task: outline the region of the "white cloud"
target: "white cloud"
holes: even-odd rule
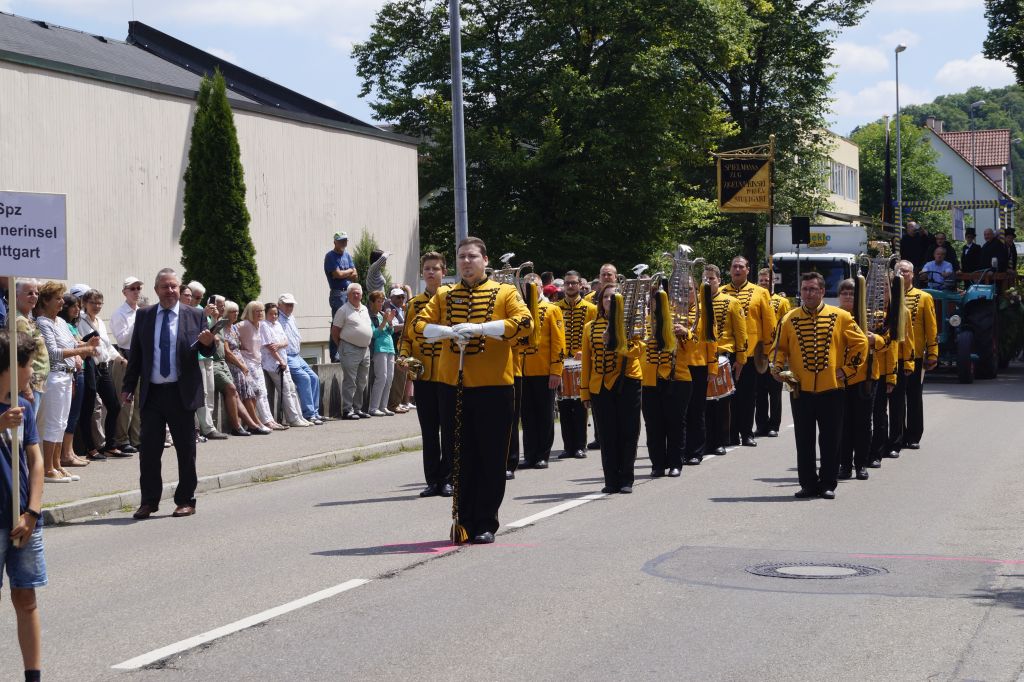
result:
[[[920,43],[921,39],[920,35],[907,29],[898,29],[882,36],[882,44],[886,46],[893,51],[897,45],[904,44],[910,48],[914,47]]]
[[[951,60],[940,67],[934,78],[935,82],[939,84],[949,91],[962,91],[974,86],[988,87],[989,88],[1005,86],[1014,83],[1014,74],[1010,67],[1004,62],[987,59],[978,53],[965,60],[961,59]]]
[[[896,88],[894,80],[884,80],[860,90],[855,93],[844,90],[837,91],[834,96],[833,112],[841,118],[854,120],[860,123],[864,123],[875,120],[886,114],[893,116],[896,108]],[[900,106],[930,102],[935,96],[925,90],[912,87],[901,82],[900,89]]]
[[[347,35],[336,35],[330,37],[328,40],[329,44],[336,49],[347,55],[350,54],[353,46],[357,42],[361,42],[362,39]]]
[[[926,4],[919,0],[881,0],[872,6],[873,10],[890,13],[911,13],[919,15],[923,12],[931,13],[944,12],[956,12],[973,9],[984,9],[983,0],[929,0]]]
[[[233,52],[218,48],[206,48],[206,52],[215,56],[222,60],[235,64],[239,63],[237,56]]]
[[[832,59],[833,63],[842,71],[854,71],[860,73],[868,73],[883,72],[888,69],[888,59],[882,51],[876,48],[848,42],[837,42]]]

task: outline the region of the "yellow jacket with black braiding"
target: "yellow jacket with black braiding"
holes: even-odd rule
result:
[[[720,290],[712,301],[715,313],[715,319],[718,336],[717,353],[735,353],[737,364],[745,364],[747,357],[748,335],[748,329],[741,305],[735,298],[724,293]]]
[[[578,298],[575,305],[571,304],[568,300],[563,298],[555,303],[562,313],[564,328],[566,358],[575,358],[576,353],[582,351],[583,329],[585,324],[595,319],[597,315],[597,306],[583,298]]]
[[[406,323],[403,329],[399,349],[399,356],[416,358],[424,365],[424,371],[420,379],[427,381],[438,381],[439,361],[442,341],[428,341],[421,334],[414,331],[414,322],[416,317],[433,297],[427,293],[423,292],[412,298],[406,308],[405,317]],[[449,285],[442,285],[438,290],[447,290]]]
[[[582,400],[590,400],[592,395],[613,387],[621,374],[629,378],[640,380],[642,375],[639,359],[645,345],[638,339],[630,339],[625,356],[604,348],[603,335],[608,325],[607,318],[598,318],[585,325],[583,341],[580,391]]]
[[[538,304],[538,323],[540,327],[540,336],[537,346],[527,346],[523,353],[524,363],[522,372],[524,376],[540,376],[561,375],[565,356],[565,340],[562,314],[558,306],[541,300]]]
[[[677,338],[677,354],[688,367],[697,367],[706,365],[710,374],[718,374],[718,364],[717,360],[718,346],[718,341],[706,342],[699,330],[695,330],[684,339]],[[696,321],[696,309],[692,306],[687,316],[687,324],[692,330]],[[717,321],[712,317],[711,323],[715,329],[714,337],[718,338]]]
[[[771,344],[776,326],[776,318],[769,291],[764,288],[746,281],[742,286],[736,287],[731,283],[721,286],[721,292],[736,299],[741,304],[747,327],[747,337],[746,344],[743,348],[737,347],[736,352],[738,356],[742,350],[745,357],[753,356],[755,346],[760,342],[766,348]]]
[[[503,338],[474,337],[465,345],[464,386],[469,387],[512,385],[514,376],[513,344],[518,339],[529,335],[532,322],[531,313],[513,286],[485,279],[472,288],[462,281],[447,290],[438,292],[417,315],[413,326],[416,334],[421,336],[427,324],[451,326],[462,323],[481,323],[504,320]],[[438,381],[457,386],[459,365],[459,346],[453,339],[442,339],[438,376]]]
[[[913,287],[904,292],[905,303],[910,312],[911,323],[907,327],[913,326],[914,338],[914,357],[918,359],[937,359],[937,324],[933,298],[930,294]]]
[[[801,390],[814,393],[832,390],[842,387],[836,375],[836,368],[841,368],[847,377],[853,377],[867,356],[867,339],[850,314],[835,306],[821,304],[817,310],[809,311],[801,306],[790,311],[780,325],[774,346],[770,355],[773,365],[780,368],[787,364],[799,382]]]

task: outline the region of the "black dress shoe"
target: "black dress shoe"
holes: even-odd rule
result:
[[[590,450],[598,450],[600,447],[599,441],[595,440],[587,444],[587,449]]]
[[[805,499],[815,497],[819,495],[818,491],[802,488],[794,494],[794,498]]]
[[[913,450],[917,450],[921,448],[920,447],[919,443],[914,442],[916,443],[904,443],[903,447],[907,449]]]
[[[619,492],[619,489],[611,486],[606,486],[602,488],[601,492],[607,494],[613,494]]]
[[[549,465],[546,460],[538,460],[533,466],[533,468],[538,469],[547,469]]]
[[[671,468],[668,473],[667,475],[670,477],[679,477],[681,474],[681,470],[678,468]]]
[[[123,453],[132,454],[136,454],[140,451],[136,447],[128,443],[117,445],[117,449]]]
[[[631,494],[633,491],[632,486],[623,486],[619,488],[619,493],[624,494]]]
[[[232,429],[230,433],[234,436],[248,436],[253,435],[243,427],[239,427],[238,429]]]
[[[778,431],[774,430],[769,430],[766,435],[773,438],[778,437]]]
[[[359,417],[363,419],[367,419],[372,417],[372,415],[364,411],[359,410],[358,413]]]
[[[741,445],[748,447],[757,447],[757,443],[755,439],[751,436],[746,436],[741,439]]]
[[[574,456],[574,453],[569,451],[570,450],[563,450],[557,457],[557,459],[562,459],[569,458]]]
[[[868,465],[868,468],[874,468],[876,469],[881,468],[881,461],[878,459],[874,459],[876,460],[872,460]]]
[[[844,466],[840,466],[838,474],[838,479],[843,480],[847,480],[851,479],[853,475],[852,470],[848,467]]]
[[[453,485],[446,483],[441,486],[439,491],[439,495],[443,497],[452,497],[454,493]]]
[[[856,476],[857,480],[868,480],[869,476],[869,473],[865,467],[858,467],[856,472]]]
[[[685,460],[683,464],[693,466],[700,465],[702,460],[696,457],[692,457]]]
[[[718,456],[723,456],[727,454],[726,448],[724,447],[719,447],[714,450],[714,454]]]
[[[892,450],[885,456],[889,458],[895,459],[900,457],[900,452],[896,450]]]
[[[358,413],[354,412],[348,412],[343,415],[342,419],[347,420],[357,420],[361,419]]]
[[[582,459],[587,458],[587,454],[585,450],[579,450],[575,453],[574,457],[578,459]]]
[[[829,500],[834,500],[836,496],[835,492],[832,490],[825,490],[820,493],[821,498]]]
[[[494,542],[495,538],[494,534],[488,531],[488,532],[481,533],[473,536],[472,541],[473,544],[489,544]]]
[[[650,476],[653,478],[657,478],[662,477],[666,474],[664,469],[652,469]]]
[[[439,486],[435,484],[431,484],[426,487],[419,495],[421,497],[428,497],[437,496],[440,494],[440,490]]]
[[[139,520],[146,519],[158,510],[158,506],[154,506],[146,504],[142,504],[133,515],[133,519]]]
[[[514,471],[506,470],[505,474],[506,480],[511,480],[515,479],[515,475]]]

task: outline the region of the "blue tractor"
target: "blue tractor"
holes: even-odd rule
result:
[[[963,293],[946,290],[925,289],[934,299],[936,311],[940,367],[955,368],[960,383],[972,383],[974,379],[992,379],[996,377],[998,369],[997,287],[993,284],[980,284],[980,276]]]

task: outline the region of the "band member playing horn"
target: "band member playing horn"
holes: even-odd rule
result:
[[[554,407],[555,391],[560,385],[565,355],[565,342],[562,313],[560,307],[541,299],[537,305],[537,323],[538,327],[537,344],[527,346],[523,354],[523,399],[522,410],[524,467],[542,469],[547,468],[554,437]],[[524,278],[540,291],[541,283],[540,276],[532,272]]]
[[[461,281],[448,290],[439,290],[415,318],[415,332],[430,340],[443,340],[438,379],[443,383],[441,392],[442,432],[451,435],[453,446],[453,480],[454,486],[452,540],[458,542],[491,543],[499,526],[498,513],[504,494],[506,445],[511,434],[513,402],[513,342],[530,334],[532,323],[530,312],[513,285],[495,283],[485,274],[488,261],[485,243],[477,237],[467,237],[457,247],[457,267]]]
[[[885,351],[877,356],[876,360],[880,361],[880,372],[886,379],[885,385],[876,385],[876,394],[873,408],[872,459],[868,468],[880,468],[882,458],[898,458],[903,441],[905,415],[906,385],[907,379],[915,370],[913,325],[909,323],[910,312],[904,308],[903,314],[906,320],[903,341],[898,341],[897,336],[890,331],[890,342]],[[890,330],[894,329],[894,325],[890,324]],[[902,277],[899,283],[903,287]]]
[[[577,271],[571,270],[565,273],[563,280],[564,297],[556,303],[563,317],[567,361],[580,362],[582,357],[583,331],[585,324],[597,317],[597,307],[580,296],[581,278]],[[585,458],[587,446],[587,411],[580,398],[578,384],[570,391],[563,380],[562,397],[558,403],[563,452],[559,457]],[[576,366],[575,370],[581,373],[581,366]],[[567,363],[566,367],[567,371],[572,363]]]
[[[900,261],[897,267],[898,274],[903,278],[905,303],[910,313],[910,323],[906,326],[913,327],[915,364],[913,372],[907,377],[906,390],[906,419],[903,437],[903,447],[913,450],[917,450],[924,431],[923,414],[923,387],[924,371],[935,369],[938,359],[937,350],[937,324],[933,299],[931,295],[913,286],[913,265],[908,261]]]
[[[398,361],[408,365],[418,364],[423,370],[414,381],[417,400],[417,416],[421,429],[423,466],[426,488],[419,494],[424,497],[439,495],[448,496],[452,494],[451,476],[452,462],[452,445],[449,439],[441,439],[441,416],[439,406],[441,340],[427,340],[422,334],[414,331],[412,322],[439,290],[448,288],[442,282],[446,269],[444,256],[437,252],[426,252],[421,258],[421,274],[425,283],[425,291],[411,299],[407,306],[405,319],[409,322],[403,328]]]
[[[597,318],[585,325],[582,352],[582,373],[581,396],[585,406],[592,408],[601,436],[600,446],[605,485],[601,492],[610,493],[631,493],[634,480],[634,470],[640,427],[641,395],[641,371],[639,359],[643,350],[643,342],[638,338],[632,337],[625,340],[620,336],[629,333],[622,324],[623,306],[621,295],[617,295],[615,283],[605,283],[598,286],[596,299],[600,302]],[[621,354],[614,349],[624,345],[626,351]]]
[[[836,307],[824,304],[825,280],[818,272],[803,275],[800,289],[802,305],[786,315],[779,329],[771,356],[771,371],[778,380],[786,380],[793,389],[791,398],[800,488],[795,497],[806,498],[819,496],[834,500],[838,469],[838,456],[842,427],[844,382],[854,375],[867,356],[867,340],[850,314]],[[815,444],[816,432],[820,451],[820,471],[816,470]]]
[[[755,436],[777,437],[781,424],[781,404],[782,385],[772,377],[770,372],[759,372],[756,379],[755,418]],[[768,268],[762,268],[758,273],[758,285],[772,293],[770,301],[776,320],[776,331],[780,321],[791,308],[790,300],[780,293],[773,292],[772,273]],[[765,348],[770,344],[764,343]]]
[[[747,362],[746,350],[748,346],[747,333],[748,329],[740,302],[720,290],[721,272],[717,266],[710,264],[705,267],[704,276],[705,282],[711,291],[717,334],[717,347],[719,372],[724,370],[736,375],[738,371],[733,366],[740,368]],[[730,416],[732,399],[730,395],[712,400],[713,404],[706,407],[706,437],[705,454],[726,455],[726,447],[730,441]]]
[[[737,256],[732,259],[730,270],[731,282],[721,287],[724,293],[737,299],[742,307],[747,326],[747,339],[745,347],[736,351],[743,351],[749,359],[763,354],[772,341],[776,324],[775,314],[771,303],[769,290],[748,282],[749,264],[745,257]],[[734,371],[735,375],[736,391],[732,401],[730,444],[757,447],[753,437],[756,383],[756,371],[753,367],[744,372],[744,365],[737,365]]]

